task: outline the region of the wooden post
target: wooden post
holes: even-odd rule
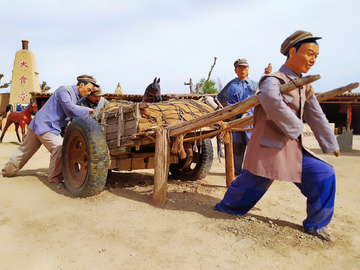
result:
[[[228,143],[224,143],[225,153],[225,162],[226,180],[226,186],[229,187],[229,186],[234,179],[235,173],[234,167],[233,148],[233,139],[232,132],[230,132],[230,142]]]
[[[348,104],[347,113],[347,123],[346,130],[349,131],[351,127],[352,115],[351,110],[351,106],[352,105]]]
[[[184,85],[189,85],[190,87],[190,94],[194,94],[193,86],[192,79],[193,78],[190,78],[189,83],[185,83],[184,81]]]
[[[169,166],[170,148],[170,142],[167,137],[167,130],[161,127],[156,130],[155,156],[154,182],[153,197],[153,205],[158,206],[162,204],[166,201],[167,189],[167,182]]]

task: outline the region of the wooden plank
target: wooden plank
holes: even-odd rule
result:
[[[155,159],[154,155],[149,157],[144,159],[144,158],[137,157],[133,158],[115,158],[110,160],[109,170],[110,169],[115,169],[119,171],[129,171],[141,169],[154,169],[155,167]],[[179,159],[178,156],[172,156],[174,155],[170,156],[170,164],[174,163],[177,164]]]
[[[127,121],[135,119],[135,116],[133,110],[132,112],[124,114],[124,120]]]
[[[333,97],[356,88],[359,86],[359,83],[353,83],[346,86],[337,88],[333,90],[325,92],[326,93],[316,93],[315,95],[319,102]]]
[[[154,178],[153,201],[153,205],[158,206],[162,205],[166,201],[167,189],[167,181],[169,166],[170,147],[170,143],[167,137],[167,131],[163,128],[159,128],[156,133],[155,154],[155,161]]]
[[[135,139],[131,137],[125,137],[121,139],[121,145],[122,147],[127,146],[135,147],[137,146],[146,145],[154,143],[154,138],[146,137],[140,139],[138,138]],[[117,147],[117,142],[113,140],[109,141],[107,143],[109,149]]]
[[[124,137],[133,135],[137,133],[137,123],[136,119],[132,118],[134,119],[125,122],[124,131]]]
[[[117,139],[109,141],[107,141],[107,145],[110,150],[114,148],[118,148],[117,143]],[[123,143],[122,146],[124,147]]]
[[[224,108],[187,121],[182,123],[170,126],[170,136],[175,137],[201,128],[226,119],[239,114],[261,103],[260,102],[257,95],[232,105],[228,106]],[[286,84],[280,86],[280,93],[284,94],[293,90],[300,86],[306,85],[319,79],[321,75],[310,75],[312,76],[307,76]]]
[[[106,121],[106,124],[110,125],[115,124],[119,123],[118,122],[118,118],[113,115],[112,117],[108,117]]]
[[[118,124],[111,124],[113,125],[108,125],[106,130],[108,134],[109,133],[114,133],[114,132],[118,133]]]
[[[118,117],[113,116],[113,117],[107,119],[107,124],[110,125],[118,124]]]
[[[136,128],[134,127],[131,129],[125,130],[124,133],[124,137],[130,136],[136,133]]]
[[[106,141],[110,141],[116,139],[117,139],[118,135],[118,134],[117,132],[109,133],[110,132],[106,133]]]
[[[155,167],[155,157],[150,157],[146,159],[140,158],[133,158],[121,159],[117,160],[116,167],[119,171],[124,170],[133,171],[131,170],[147,169],[151,169]]]
[[[136,127],[137,123],[137,122],[133,117],[133,119],[126,121],[124,125],[124,130],[134,129]],[[133,133],[134,134],[137,132]]]
[[[115,156],[116,156],[126,153],[130,153],[131,151],[131,147],[116,147],[118,148],[109,149],[110,153],[110,155]]]
[[[139,104],[135,104],[134,109],[132,112],[125,115],[125,121],[124,132],[124,136],[130,136],[137,133],[138,129],[138,125],[139,119],[138,120],[139,114]]]

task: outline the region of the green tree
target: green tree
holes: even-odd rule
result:
[[[215,87],[216,83],[214,81],[210,80],[203,86],[199,93],[202,94],[213,94],[217,93],[217,89]],[[198,84],[197,82],[197,87],[201,87],[204,83],[205,82],[205,78],[202,78],[199,82]]]

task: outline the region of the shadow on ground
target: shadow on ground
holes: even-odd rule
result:
[[[200,181],[180,181],[169,179],[168,182],[168,189],[166,202],[158,208],[169,210],[180,211],[195,212],[209,218],[228,220],[235,220],[240,217],[232,215],[214,210],[213,208],[220,200],[217,196],[211,196],[211,190],[221,188],[225,192],[226,188],[225,186],[221,186],[205,184]],[[152,205],[153,181],[153,174],[149,173],[133,173],[113,172],[108,178],[106,189],[110,192],[118,196],[128,199]],[[245,218],[250,216],[265,223],[269,223],[271,221],[281,227],[288,227],[302,232],[302,228],[299,224],[277,219],[270,219],[267,217],[261,215],[261,208],[253,207],[250,214],[247,214],[243,216]],[[258,212],[260,214],[254,214],[254,212]],[[204,194],[209,192],[210,194]]]

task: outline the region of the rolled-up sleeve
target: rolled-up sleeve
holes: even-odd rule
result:
[[[269,118],[292,140],[296,138],[301,135],[304,126],[302,122],[286,104],[283,100],[283,98],[280,92],[280,82],[277,78],[273,77],[267,77],[260,83],[258,96],[262,107]]]

